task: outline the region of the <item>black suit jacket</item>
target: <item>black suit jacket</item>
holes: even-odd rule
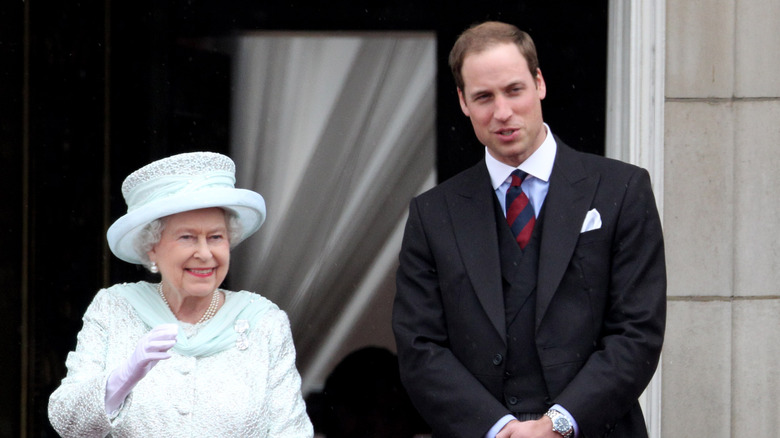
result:
[[[662,232],[648,173],[640,167],[572,150],[557,139],[558,147],[547,196],[539,262],[535,318],[536,346],[552,403],[559,403],[575,417],[583,437],[644,437],[647,432],[637,400],[656,370],[663,340],[666,304],[666,278]],[[412,200],[400,256],[393,320],[402,378],[414,403],[439,437],[481,437],[502,416],[509,413],[503,401],[504,360],[507,350],[506,328],[493,191],[484,161]],[[599,211],[602,228],[581,233],[582,223],[590,209]]]

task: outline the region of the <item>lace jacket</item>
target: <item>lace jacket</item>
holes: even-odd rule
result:
[[[98,292],[84,315],[84,326],[78,335],[76,350],[69,353],[66,362],[68,371],[60,386],[49,398],[49,418],[55,429],[64,437],[144,437],[155,436],[178,437],[313,437],[313,431],[300,390],[301,381],[295,365],[295,352],[288,319],[284,312],[261,296],[252,294],[253,299],[262,300],[270,309],[259,315],[234,347],[203,357],[185,356],[171,349],[172,358],[160,362],[139,382],[117,412],[110,416],[105,411],[105,386],[109,373],[132,354],[139,339],[151,329],[139,317],[132,305],[118,291],[122,284]],[[185,333],[194,334],[200,327],[180,322]],[[248,292],[226,292],[226,301]],[[204,323],[208,324],[220,317],[219,312],[213,319]]]

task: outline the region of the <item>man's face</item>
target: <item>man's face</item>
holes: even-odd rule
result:
[[[468,54],[465,58],[461,70],[465,89],[458,89],[459,100],[463,112],[470,119],[477,137],[488,149],[489,153],[500,162],[516,167],[527,159],[542,143],[546,136],[542,117],[541,102],[546,94],[546,86],[539,69],[535,79],[529,70],[527,62],[514,43],[499,43],[481,52]]]

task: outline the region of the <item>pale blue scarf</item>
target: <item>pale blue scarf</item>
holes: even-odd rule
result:
[[[225,301],[214,317],[205,323],[196,334],[188,338],[180,331],[173,349],[181,355],[195,357],[206,357],[236,346],[238,332],[234,329],[234,325],[237,320],[246,320],[249,324],[249,331],[253,328],[261,315],[270,310],[277,308],[275,304],[259,295],[245,291],[238,292],[227,292]],[[141,320],[150,327],[155,327],[161,324],[179,322],[157,292],[157,285],[146,282],[118,284],[112,287],[133,306]]]

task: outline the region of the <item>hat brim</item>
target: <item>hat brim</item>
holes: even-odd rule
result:
[[[250,190],[223,187],[200,190],[196,193],[183,193],[156,200],[126,214],[111,225],[107,233],[107,238],[110,249],[117,257],[127,262],[135,264],[143,264],[144,260],[134,247],[135,238],[142,229],[154,220],[179,213],[206,208],[217,207],[228,209],[236,214],[241,225],[241,234],[231,242],[231,246],[235,246],[258,230],[264,222],[266,215],[266,209],[263,197],[259,194]]]

